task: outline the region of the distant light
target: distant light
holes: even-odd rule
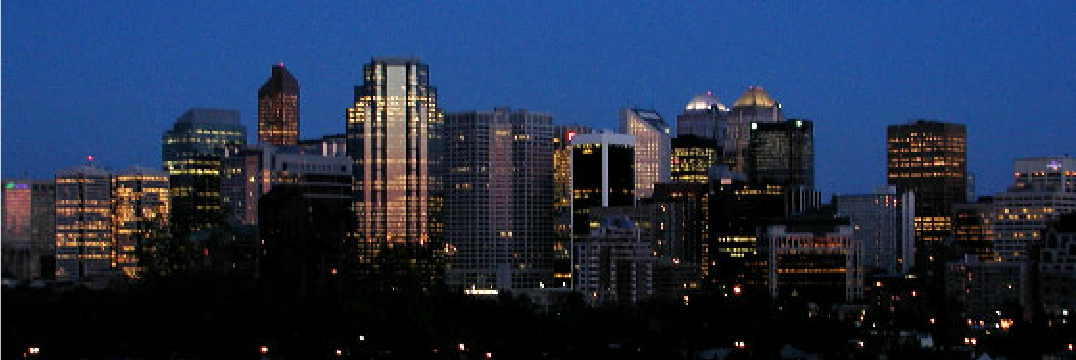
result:
[[[284,67],[284,62],[280,62],[278,66],[282,68]]]
[[[342,350],[338,349],[334,351],[337,356],[342,356]]]
[[[91,161],[91,163],[94,159],[93,156],[86,156],[87,161]]]
[[[933,324],[937,321],[933,318],[930,318],[929,321],[932,325]]]
[[[40,348],[38,347],[32,347],[28,348],[28,353],[31,354],[39,354],[40,352]],[[1069,348],[1070,351],[1072,349],[1072,345],[1070,343]]]
[[[858,340],[860,341],[857,341],[857,346],[861,348],[865,347],[864,346],[864,342],[862,340]]]
[[[485,354],[485,358],[487,359],[491,359],[492,358],[492,354],[490,352],[486,352]]]
[[[269,350],[268,346],[262,346],[260,347],[260,351],[262,354],[266,354]]]
[[[461,343],[459,344],[458,345],[458,350],[461,351],[465,351],[466,349],[465,344]]]
[[[1001,319],[999,322],[999,327],[1005,330],[1007,330],[1014,324],[1013,320],[1009,319]]]
[[[1067,345],[1067,349],[1070,351],[1074,351],[1074,344],[1070,343],[1068,344]]]
[[[742,288],[739,284],[733,286],[733,294],[738,296],[742,294]]]
[[[708,90],[707,95],[708,95],[712,96],[712,92],[709,92]]]
[[[735,347],[739,349],[743,349],[746,348],[746,343],[743,341],[735,341],[734,344]]]
[[[574,131],[567,131],[566,134],[566,138],[570,143],[576,134],[576,132]]]
[[[360,340],[358,341],[365,341],[365,336],[363,335],[359,335],[358,339]]]

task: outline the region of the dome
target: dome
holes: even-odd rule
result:
[[[695,96],[689,101],[685,107],[685,111],[704,110],[709,110],[710,108],[715,106],[722,111],[728,111],[728,108],[723,104],[710,92],[706,92]]]
[[[734,102],[733,107],[739,107],[743,106],[750,107],[769,107],[780,106],[777,102],[771,98],[769,94],[765,92],[761,86],[749,86],[746,92],[738,99]]]

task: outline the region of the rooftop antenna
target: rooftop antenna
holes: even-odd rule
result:
[[[92,155],[88,155],[87,157],[86,155],[87,166],[88,166],[92,167],[93,165],[94,158]]]

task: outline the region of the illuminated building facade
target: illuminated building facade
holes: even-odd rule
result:
[[[299,134],[299,84],[295,77],[281,63],[272,67],[271,76],[258,91],[258,143],[280,146],[297,146]]]
[[[712,167],[718,164],[720,158],[721,150],[717,146],[717,142],[691,134],[682,134],[672,139],[671,178],[672,182],[687,183],[696,183],[705,184],[709,182],[709,174]]]
[[[576,236],[586,236],[589,232],[589,208],[613,206],[631,206],[635,204],[635,145],[634,136],[626,134],[596,133],[574,135],[571,144],[571,153],[570,166],[571,170],[572,216],[572,234]]]
[[[766,232],[768,247],[769,288],[774,299],[784,299],[795,297],[816,301],[832,303],[853,302],[863,298],[864,284],[862,249],[860,243],[854,239],[853,228],[846,219],[823,216],[794,216],[781,223],[769,226]]]
[[[593,134],[593,128],[576,124],[554,125],[553,150],[554,196],[553,208],[554,216],[554,234],[555,238],[553,259],[554,263],[554,286],[562,288],[569,288],[571,276],[571,227],[573,219],[572,206],[573,201],[571,187],[572,183],[571,162],[571,142],[576,134]]]
[[[414,261],[415,268],[432,277],[441,276],[443,249],[441,244],[443,228],[441,216],[442,208],[440,162],[443,143],[442,132],[443,116],[437,105],[437,90],[429,84],[428,66],[413,58],[374,58],[363,68],[364,84],[355,88],[355,105],[347,110],[347,151],[354,162],[354,208],[358,221],[355,235],[358,240],[360,262],[371,263],[386,249],[399,250]]]
[[[835,196],[837,215],[849,218],[853,226],[854,238],[861,243],[864,265],[868,271],[881,276],[902,276],[909,272],[914,261],[914,193],[897,194],[895,187],[890,186],[874,194],[854,195],[839,195]]]
[[[113,274],[113,243],[111,221],[111,187],[110,174],[105,170],[91,166],[82,166],[57,171],[55,179],[56,187],[55,207],[56,263],[56,280],[71,281],[86,281],[103,280]]]
[[[639,109],[620,109],[620,122],[621,132],[635,136],[635,194],[637,198],[649,197],[652,193],[654,184],[660,182],[668,182],[670,178],[670,163],[671,141],[670,128],[656,111]]]
[[[2,202],[2,231],[0,235],[3,271],[4,277],[10,277],[24,280],[28,279],[53,278],[55,270],[55,187],[54,181],[5,179],[1,182],[0,195]]]
[[[352,161],[345,156],[323,156],[319,153],[309,154],[302,153],[296,147],[282,147],[260,144],[258,145],[242,145],[226,147],[221,163],[222,170],[221,189],[222,200],[229,212],[229,219],[233,225],[238,227],[259,225],[259,199],[277,185],[284,184],[296,185],[305,197],[340,199],[351,199]]]
[[[781,110],[781,105],[759,86],[750,86],[744,94],[733,103],[732,110],[728,113],[723,149],[725,154],[724,159],[730,170],[742,173],[747,173],[747,152],[751,137],[751,123],[768,123],[784,121],[784,117]]]
[[[476,111],[445,114],[444,189],[444,229],[446,248],[446,283],[466,289],[494,289],[501,291],[536,289],[553,284],[554,223],[553,162],[553,117],[548,114],[523,110],[495,109],[491,111]]]
[[[324,136],[318,139],[300,140],[298,145],[299,149],[299,153],[306,154],[319,155],[327,157],[344,157],[348,156],[346,150],[347,137],[346,134],[335,134]]]
[[[641,237],[640,231],[630,219],[624,216],[609,216],[597,220],[598,225],[591,229],[588,235],[573,242],[573,290],[582,293],[588,304],[616,303],[633,303],[647,299],[654,295],[653,277],[655,260],[651,253],[650,243]]]
[[[766,226],[785,217],[787,213],[785,191],[780,186],[760,186],[747,183],[740,174],[730,172],[721,176],[711,184],[709,207],[709,238],[702,249],[703,264],[702,269],[707,281],[724,285],[735,284],[751,285],[757,288],[765,286],[766,266],[766,258],[760,248],[760,235]]]
[[[128,277],[139,277],[141,272],[138,262],[139,249],[152,246],[150,242],[154,233],[167,228],[170,211],[169,177],[168,173],[146,168],[134,167],[115,173],[112,177],[112,217],[111,221],[113,240],[112,256],[116,267]]]
[[[1024,262],[1028,259],[1033,247],[1042,245],[1041,232],[1050,223],[1062,215],[1076,212],[1076,157],[1039,157],[1016,159],[1015,164],[1015,184],[1008,191],[994,195],[995,217],[993,224],[994,236],[994,255],[996,260]]]
[[[176,122],[174,128],[163,133],[162,146],[163,169],[169,173],[171,190],[172,212],[170,219],[174,234],[186,234],[207,230],[212,227],[224,216],[221,211],[220,180],[221,157],[226,146],[246,144],[246,127],[240,124],[239,112],[235,110],[219,109],[195,109],[187,110]]]
[[[814,157],[813,122],[806,120],[792,119],[787,121],[775,122],[751,122],[746,161],[747,177],[752,182],[760,184],[774,184],[788,187],[795,186],[814,187]]]
[[[912,192],[916,195],[915,222],[915,232],[916,246],[925,250],[917,255],[917,261],[925,265],[935,260],[934,246],[952,234],[953,204],[966,202],[967,188],[966,134],[965,125],[923,120],[919,120],[906,124],[887,126],[887,173],[888,183],[896,186],[898,193]]]

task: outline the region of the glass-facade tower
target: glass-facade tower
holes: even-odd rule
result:
[[[386,249],[398,248],[420,268],[435,276],[440,270],[442,223],[441,218],[440,173],[443,115],[437,104],[436,88],[429,85],[428,66],[414,58],[374,58],[363,68],[364,84],[355,88],[355,105],[347,110],[347,152],[354,162],[354,210],[358,220],[355,235],[359,243],[360,262],[371,263]]]
[[[670,163],[671,141],[670,128],[656,111],[640,109],[620,109],[620,125],[622,133],[634,135],[635,139],[635,195],[639,198],[649,197],[653,194],[654,183],[668,182],[670,178]]]
[[[91,166],[81,166],[74,168],[57,171],[55,180],[56,184],[56,222],[56,274],[58,280],[73,281],[101,280],[112,274],[113,264],[113,242],[111,230],[111,191],[110,174],[105,170]]]
[[[752,123],[765,123],[778,122],[784,120],[780,103],[776,102],[761,86],[750,86],[741,97],[734,102],[733,107],[728,116],[723,148],[726,163],[733,172],[747,173],[747,153],[750,140]]]
[[[280,146],[297,146],[299,134],[299,84],[295,77],[281,63],[272,67],[271,76],[258,91],[258,143]]]
[[[129,277],[139,277],[141,270],[138,257],[140,250],[153,245],[148,242],[156,229],[166,229],[168,225],[168,217],[170,212],[169,181],[168,173],[146,168],[135,167],[116,173],[112,178],[112,204],[113,214],[111,223],[114,240],[113,255],[116,267]]]

